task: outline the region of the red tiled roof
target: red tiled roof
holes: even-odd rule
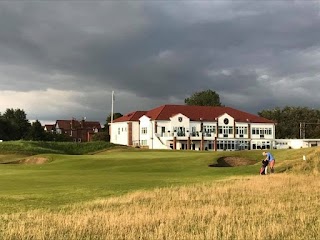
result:
[[[169,120],[173,116],[180,113],[184,115],[189,118],[193,121],[216,121],[216,118],[226,113],[235,119],[236,122],[244,122],[267,123],[275,123],[268,119],[255,115],[235,109],[230,107],[222,107],[200,106],[178,105],[164,105],[159,107],[152,109],[146,112],[139,117],[138,117],[136,121],[142,116],[145,115],[154,120]],[[124,117],[117,119],[116,123],[117,122],[129,121],[133,121],[128,117]],[[140,113],[144,113],[141,110]],[[129,116],[130,114],[125,115]]]
[[[134,111],[136,112],[132,112],[125,115],[121,117],[114,120],[113,122],[120,122],[135,121],[139,121],[140,117],[141,117],[147,113],[147,111]]]
[[[101,127],[101,126],[100,122],[96,121],[85,121],[84,123],[84,127],[87,128],[95,128],[100,129]]]
[[[70,126],[71,120],[57,120],[56,122],[56,126],[59,125],[57,126],[61,129],[71,129],[71,124]]]
[[[81,123],[81,121],[75,120],[58,120],[57,119],[56,124],[58,124],[59,128],[64,130],[71,129],[71,123],[73,124],[73,128],[81,128],[90,129],[94,128],[101,129],[101,124],[97,121],[84,121],[84,125],[82,128]]]

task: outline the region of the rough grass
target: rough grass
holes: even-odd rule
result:
[[[26,155],[45,154],[51,153],[54,154],[61,154],[78,155],[98,152],[110,148],[115,147],[115,145],[111,143],[107,142],[87,142],[83,143],[65,142],[55,142],[33,141],[9,141],[5,142],[0,142],[0,153],[22,154]]]
[[[320,179],[315,176],[301,176],[285,174],[278,174],[269,176],[245,178],[214,182],[209,184],[198,184],[193,186],[158,189],[151,191],[138,191],[124,196],[98,200],[82,204],[73,205],[59,211],[50,212],[36,211],[0,215],[0,238],[5,239],[317,239],[320,229]]]

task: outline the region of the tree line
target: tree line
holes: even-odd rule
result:
[[[57,134],[49,132],[46,132],[41,124],[37,119],[34,123],[30,123],[26,116],[26,113],[21,109],[11,109],[6,110],[2,115],[0,112],[0,140],[8,141],[13,140],[22,140],[45,141],[69,141],[72,139],[65,135],[61,134]]]
[[[308,107],[292,106],[286,106],[282,108],[278,107],[262,110],[256,114],[258,115],[276,122],[276,139],[297,138],[303,137],[308,138],[320,138],[320,110]],[[0,112],[0,140],[19,140],[21,139],[39,141],[70,141],[69,137],[65,135],[45,132],[39,121],[37,120],[31,124],[26,117],[26,113],[20,109],[7,109],[2,115]],[[206,90],[204,91],[196,92],[184,101],[186,105],[213,106],[224,106],[220,101],[220,95],[212,90]],[[94,136],[93,140],[100,140],[109,141],[109,124],[111,121],[111,114],[108,116],[102,133],[99,133]],[[117,119],[123,115],[120,113],[114,113],[113,119]]]

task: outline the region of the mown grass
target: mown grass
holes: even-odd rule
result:
[[[138,151],[134,150],[130,152],[108,151],[95,155],[57,155],[53,154],[39,155],[48,159],[48,163],[38,165],[18,164],[0,164],[0,181],[3,185],[0,189],[0,212],[14,212],[40,208],[47,209],[55,209],[67,204],[86,201],[123,194],[137,190],[189,184],[215,180],[237,175],[250,175],[257,174],[260,166],[246,166],[234,168],[213,168],[208,166],[223,155],[235,155],[256,159],[260,152],[236,152],[230,153],[167,151]]]
[[[295,150],[278,150],[273,152],[276,158],[276,175],[258,176],[262,151],[217,152],[159,151],[107,151],[94,155],[75,156],[50,154],[40,155],[49,158],[49,163],[38,165],[0,164],[0,238],[5,239],[316,239],[320,230],[320,190],[319,167],[320,150],[316,148]],[[219,168],[207,167],[222,156],[236,156],[257,160],[257,165],[228,168]],[[302,160],[303,155],[307,155],[307,161]]]

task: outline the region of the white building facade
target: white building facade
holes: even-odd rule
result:
[[[151,149],[166,149],[189,150],[227,151],[251,149],[270,149],[274,147],[275,131],[275,122],[255,115],[227,107],[188,106],[186,105],[164,105],[149,111],[139,111],[128,114],[115,120],[110,126],[110,142],[117,144],[144,147]]]

